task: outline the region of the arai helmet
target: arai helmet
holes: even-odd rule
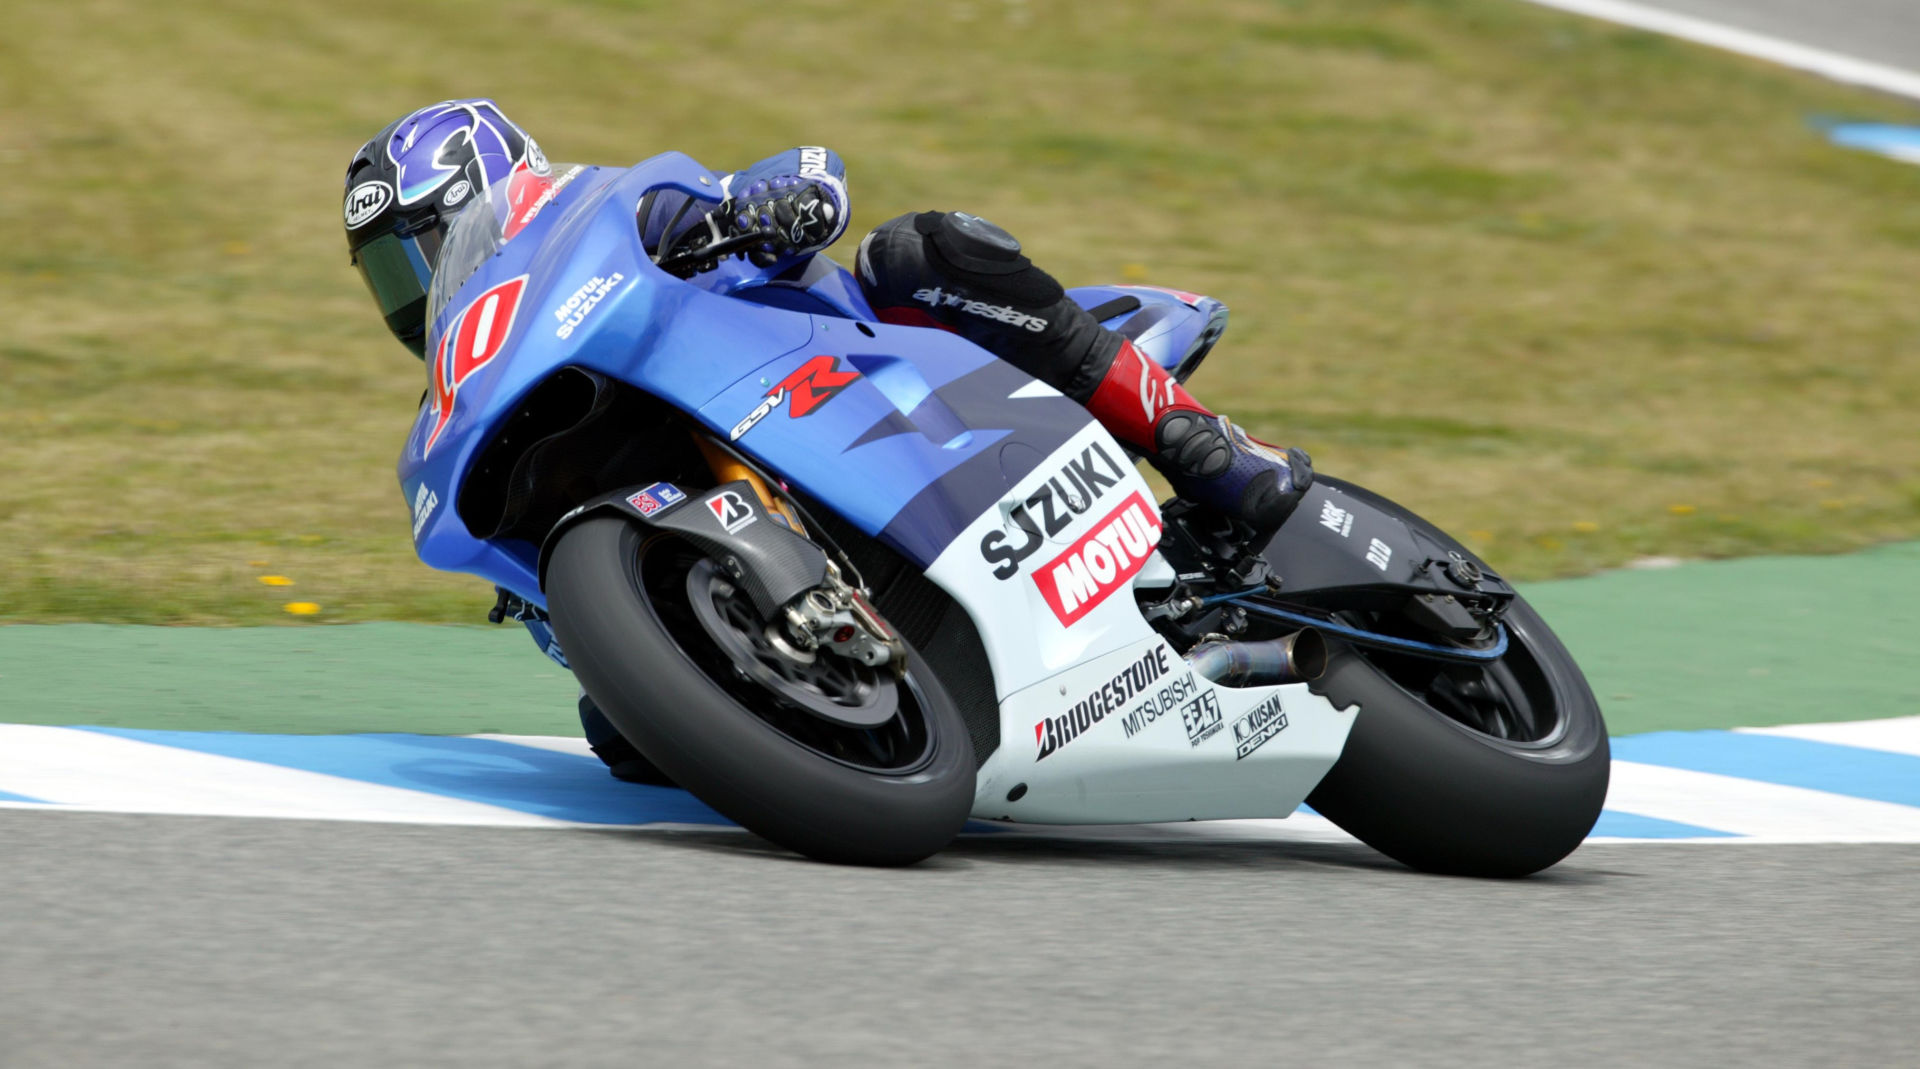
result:
[[[471,203],[483,199],[488,189],[522,172],[545,177],[552,168],[534,141],[487,99],[450,100],[415,111],[385,128],[357,151],[346,173],[342,217],[353,263],[373,295],[391,332],[417,356],[424,357],[427,299],[433,271],[452,219]]]

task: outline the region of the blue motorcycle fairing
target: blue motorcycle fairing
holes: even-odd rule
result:
[[[1068,289],[1069,296],[1089,311],[1116,299],[1129,298],[1139,302],[1138,308],[1103,319],[1102,324],[1127,336],[1139,350],[1183,383],[1194,371],[1226,328],[1228,317],[1227,305],[1214,298],[1145,285],[1102,285]]]
[[[734,428],[793,375],[821,356],[831,357],[838,372],[860,375],[805,415],[794,415],[807,395],[798,388],[738,437],[735,445],[925,569],[976,518],[1052,452],[1092,421],[1085,409],[958,336],[923,328],[822,319],[810,347],[775,359],[760,376],[741,380],[699,412],[714,429]]]
[[[704,288],[772,290],[767,279],[742,261],[728,261],[693,284],[660,272],[642,246],[632,212],[645,191],[667,185],[690,191],[708,171],[683,154],[669,152],[622,172],[603,168],[579,178],[467,281],[431,329],[429,355],[438,358],[442,336],[490,288],[526,276],[508,334],[456,387],[444,428],[427,448],[435,417],[425,404],[403,449],[398,472],[407,502],[434,499],[439,505],[415,516],[417,553],[433,567],[478,574],[544,608],[536,573],[538,548],[526,542],[477,540],[452,506],[476,456],[527,394],[561,367],[576,366],[637,387],[691,415],[724,441],[762,406],[768,409],[733,442],[742,451],[925,569],[965,526],[1091,420],[1085,410],[955,334],[790,311]],[[806,289],[824,308],[864,311],[857,283],[832,266]],[[582,312],[581,293],[594,301]]]
[[[809,258],[806,262],[772,277],[751,278],[729,287],[730,295],[774,307],[877,323],[878,318],[853,276],[821,252]]]

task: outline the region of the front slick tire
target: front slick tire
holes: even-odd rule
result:
[[[645,532],[624,518],[596,516],[565,532],[550,558],[546,587],[554,630],[575,674],[614,726],[667,775],[715,810],[774,843],[823,861],[873,865],[908,865],[938,852],[959,832],[972,805],[976,767],[967,731],[955,705],[916,651],[909,649],[907,674],[892,689],[896,715],[880,728],[862,730],[839,726],[806,711],[792,697],[819,702],[818,692],[785,692],[734,668],[753,636],[736,641],[711,631],[729,613],[695,612],[693,598],[703,589],[738,621],[743,609],[729,602],[725,584],[686,542]]]

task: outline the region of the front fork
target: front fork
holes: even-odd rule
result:
[[[756,471],[707,435],[697,431],[692,434],[695,443],[715,476],[717,485],[738,481],[747,482],[768,512],[779,518],[791,531],[806,536],[806,529],[784,500],[775,495]]]
[[[806,529],[783,499],[774,494],[756,471],[706,435],[696,431],[691,436],[715,476],[715,486],[742,480],[750,486],[768,512],[795,533],[806,536]],[[564,668],[571,670],[544,611],[502,587],[496,587],[497,601],[487,617],[490,623],[499,624],[509,619],[521,622],[543,654]],[[805,626],[795,618],[796,608],[788,607],[789,626]],[[830,560],[829,583],[838,579],[837,569],[832,569]]]
[[[769,627],[778,627],[791,645],[806,653],[823,648],[871,666],[888,663],[896,673],[905,671],[905,644],[868,601],[868,593],[845,580],[832,552],[828,553],[826,582],[784,606],[781,620]],[[775,494],[756,470],[704,433],[695,431],[692,436],[720,486],[732,482],[747,482],[769,514],[803,537],[811,537],[793,508],[781,497]]]

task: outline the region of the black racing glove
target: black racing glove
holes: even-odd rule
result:
[[[777,178],[765,183],[756,183],[750,192],[759,195],[728,198],[711,215],[724,237],[758,234],[765,240],[743,253],[757,266],[768,267],[785,257],[810,253],[825,247],[839,231],[839,208],[834,197],[817,182],[799,178]]]
[[[761,268],[774,265],[783,258],[815,252],[827,246],[841,232],[845,208],[833,191],[816,182],[793,175],[755,183],[751,188],[724,201],[679,235],[658,261],[662,267],[683,278],[714,269],[722,256],[744,256]]]

